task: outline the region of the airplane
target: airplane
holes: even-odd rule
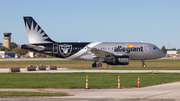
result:
[[[139,42],[56,42],[51,39],[37,23],[33,18],[29,16],[25,16],[24,19],[25,26],[27,31],[29,42],[31,44],[27,44],[21,45],[21,48],[27,50],[45,54],[60,58],[71,60],[85,60],[94,61],[94,62],[91,67],[102,67],[102,63],[106,63],[108,67],[108,65],[129,65],[130,60],[142,60],[142,67],[146,67],[145,60],[154,59],[160,58],[165,56],[165,55],[164,51],[160,50],[157,46],[149,43]]]

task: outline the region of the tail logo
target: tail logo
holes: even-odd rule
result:
[[[28,36],[30,44],[31,43],[32,44],[47,43],[51,43],[55,42],[48,37],[48,36],[43,30],[36,22],[32,17],[24,17],[24,20],[27,31]]]
[[[27,23],[26,24],[26,28],[27,30],[30,43],[50,43],[48,39],[49,39],[49,38],[44,31],[40,28],[38,24],[34,25],[33,21],[30,30]]]
[[[59,45],[59,50],[62,56],[66,57],[69,56],[72,50],[72,45],[69,45],[65,44],[63,45]]]

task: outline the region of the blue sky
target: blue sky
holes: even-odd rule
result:
[[[168,48],[180,48],[180,42],[179,44],[180,36],[180,0],[0,0],[0,42],[4,44],[3,35],[4,32],[12,32],[12,41],[18,44],[24,44],[29,43],[25,27],[24,25],[23,16],[32,16],[48,35],[52,39],[56,41],[67,42],[79,42],[77,41],[86,42],[141,42],[141,41],[154,44],[161,48],[164,44]]]

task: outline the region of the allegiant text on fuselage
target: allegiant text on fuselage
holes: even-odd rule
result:
[[[143,47],[142,46],[140,47],[127,47],[117,46],[119,47],[114,47],[114,51],[117,52],[128,52],[126,53],[135,52],[143,52]]]

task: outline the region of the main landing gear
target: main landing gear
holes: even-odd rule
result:
[[[145,62],[145,60],[142,60],[142,67],[146,67]]]
[[[102,67],[102,64],[100,63],[96,64],[96,60],[92,65],[92,67]]]
[[[97,65],[95,61],[92,65],[92,67],[97,67],[95,66]]]
[[[93,62],[92,67],[102,67],[101,61],[102,63],[104,60],[104,59],[100,57],[99,59],[99,63],[97,65],[95,60],[94,63]]]
[[[99,63],[95,66],[98,67],[102,67],[102,65],[103,64]]]

